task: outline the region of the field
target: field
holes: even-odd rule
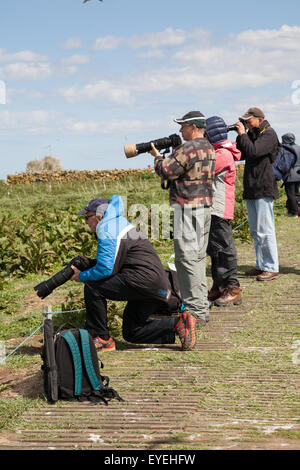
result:
[[[299,366],[300,362],[299,309],[300,300],[299,279],[299,219],[286,218],[284,191],[276,202],[275,211],[281,275],[276,281],[261,283],[243,276],[245,270],[254,264],[254,250],[249,236],[246,211],[241,196],[242,166],[238,173],[234,234],[238,251],[239,275],[243,293],[242,306],[222,308],[213,307],[208,326],[199,331],[196,349],[185,354],[180,351],[179,344],[161,347],[137,346],[125,342],[121,336],[122,302],[109,302],[109,322],[119,350],[101,356],[105,373],[110,376],[112,385],[126,401],[122,403],[111,402],[108,407],[91,407],[82,403],[59,403],[52,407],[44,400],[40,357],[42,334],[41,328],[0,366],[0,449],[208,449],[300,449],[299,412]],[[135,205],[146,207],[157,204],[168,205],[168,192],[161,189],[159,179],[148,170],[136,176],[129,176],[117,181],[54,182],[8,185],[0,182],[0,268],[0,340],[4,341],[7,355],[42,324],[42,313],[50,303],[53,311],[82,309],[82,285],[68,282],[42,301],[36,296],[33,287],[62,268],[62,262],[79,253],[94,256],[95,242],[76,213],[93,197],[119,194],[126,198],[129,211]],[[172,240],[156,238],[153,243],[163,262],[167,262],[173,252]],[[55,315],[55,326],[67,321],[80,326],[84,323],[83,313]],[[134,210],[131,215],[142,224],[150,222],[139,217]],[[210,263],[207,259],[207,278],[210,285]]]

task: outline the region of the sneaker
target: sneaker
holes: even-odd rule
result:
[[[182,345],[182,350],[186,351],[191,349],[195,346],[196,342],[196,319],[187,311],[180,314],[179,319],[177,323],[174,328],[175,333],[178,335]]]
[[[104,351],[114,351],[116,348],[115,342],[110,336],[109,340],[105,340],[98,336],[97,336],[93,338],[93,341],[95,345],[97,350]]]

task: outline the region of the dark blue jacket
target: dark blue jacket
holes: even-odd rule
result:
[[[300,148],[298,145],[282,144],[280,150],[280,152],[276,160],[272,165],[273,171],[275,175],[276,180],[281,180],[285,183],[286,182],[296,182],[300,181]]]

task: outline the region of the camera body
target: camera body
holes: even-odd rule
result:
[[[92,260],[82,255],[79,255],[70,260],[63,269],[47,280],[42,282],[34,287],[34,289],[39,297],[43,299],[52,293],[53,290],[66,282],[71,279],[74,273],[73,269],[70,267],[73,265],[81,271],[87,270],[96,264],[96,260]]]
[[[232,131],[237,131],[237,128],[235,124],[231,124],[233,125],[228,125],[227,128],[227,132]],[[239,121],[244,125],[245,129],[246,131],[248,127],[247,125],[247,122],[243,119],[240,118]]]
[[[168,137],[166,137],[150,141],[150,142],[135,144],[128,144],[124,146],[124,151],[127,158],[131,158],[136,156],[142,153],[150,152],[152,148],[151,145],[151,141],[158,150],[168,149],[171,147],[175,148],[182,144],[181,137],[177,134],[173,134]]]

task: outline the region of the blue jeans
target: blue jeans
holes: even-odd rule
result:
[[[278,257],[273,209],[273,199],[269,197],[266,197],[255,200],[246,200],[250,233],[254,241],[254,246],[256,254],[256,269],[268,272],[279,272]]]

